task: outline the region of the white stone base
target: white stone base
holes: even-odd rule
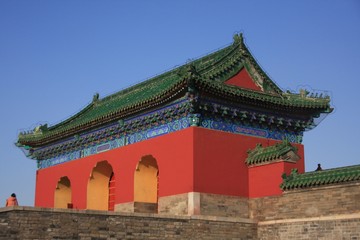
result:
[[[188,193],[164,197],[159,198],[159,213],[163,214],[180,215],[206,215],[211,216],[232,217],[236,217],[249,218],[248,198],[243,198],[234,196],[230,196],[215,194],[211,194],[195,192],[190,192]]]
[[[181,194],[163,197],[158,198],[158,213],[164,215],[181,215],[186,216],[201,215],[208,216],[231,217],[249,218],[249,212],[248,199],[239,197],[195,192],[190,192]],[[115,211],[117,212],[134,213],[134,202],[115,204]]]
[[[133,213],[134,211],[134,202],[129,202],[127,203],[115,204],[114,211],[117,212]]]

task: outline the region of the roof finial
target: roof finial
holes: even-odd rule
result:
[[[237,33],[233,35],[234,44],[238,45],[237,44],[243,45],[244,43],[243,33],[238,33],[237,35]]]
[[[93,101],[91,102],[95,103],[98,102],[99,98],[99,93],[95,93],[93,97]]]

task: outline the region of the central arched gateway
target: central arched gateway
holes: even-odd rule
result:
[[[157,212],[158,198],[158,175],[159,171],[156,159],[150,155],[148,155],[141,158],[137,165],[134,175],[134,212]]]
[[[109,184],[112,176],[114,176],[112,166],[106,161],[98,162],[91,172],[87,188],[87,209],[102,210],[109,210]]]

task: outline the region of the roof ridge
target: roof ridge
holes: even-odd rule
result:
[[[276,93],[280,94],[284,92],[278,85],[275,81],[270,78],[269,76],[263,69],[259,64],[258,62],[253,55],[249,49],[246,44],[243,45],[243,49],[247,54],[247,55],[250,59],[251,62],[259,73],[262,75],[263,79],[273,87]]]
[[[233,45],[233,43],[230,43],[214,50],[208,52],[192,59],[191,61],[185,61],[184,63],[178,64],[173,67],[156,74],[152,76],[148,77],[143,80],[137,82],[127,87],[125,87],[116,92],[115,92],[104,97],[101,101],[106,100],[113,97],[121,94],[122,93],[126,93],[130,91],[135,88],[139,87],[143,85],[149,84],[149,82],[155,81],[159,78],[165,77],[167,75],[177,74],[177,71],[182,68],[188,65],[192,64],[205,58],[210,58],[214,55],[224,50]]]

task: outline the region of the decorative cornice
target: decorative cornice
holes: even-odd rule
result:
[[[292,142],[301,143],[302,135],[302,131],[290,131],[286,124],[282,125],[273,125],[266,123],[269,127],[264,126],[260,126],[261,120],[255,121],[256,115],[252,113],[236,111],[241,115],[239,119],[233,117],[225,112],[234,110],[230,108],[226,108],[215,102],[213,108],[207,110],[213,111],[213,114],[207,114],[204,112],[199,113],[198,109],[204,109],[197,106],[198,102],[198,98],[187,98],[183,100],[172,104],[164,108],[130,119],[122,119],[114,123],[95,130],[71,137],[62,141],[42,147],[35,148],[24,146],[19,146],[26,150],[29,157],[34,159],[41,160],[57,158],[61,162],[66,161],[63,159],[71,159],[78,158],[85,155],[78,152],[88,148],[96,149],[104,144],[115,146],[107,150],[114,148],[118,145],[117,138],[125,137],[127,143],[133,143],[132,137],[142,135],[142,140],[152,137],[159,136],[159,134],[152,134],[161,130],[157,130],[159,126],[163,126],[172,131],[164,131],[165,134],[176,130],[178,123],[176,123],[179,119],[187,119],[188,125],[184,125],[184,120],[181,123],[183,127],[177,130],[192,126],[198,126],[210,129],[219,130],[233,133],[272,139],[281,140],[285,138]],[[115,142],[111,145],[114,140]]]
[[[314,123],[312,116],[306,116],[306,114],[301,114],[298,116],[293,116],[288,113],[277,113],[270,111],[265,112],[260,110],[256,110],[242,107],[242,106],[231,105],[219,102],[217,102],[213,99],[202,99],[198,105],[199,111],[204,116],[212,115],[215,117],[220,116],[233,119],[236,121],[240,121],[244,125],[248,125],[256,127],[265,128],[269,128],[289,131],[294,132],[302,132],[307,129],[311,127]]]
[[[91,146],[107,142],[119,137],[121,135],[127,135],[144,130],[155,128],[162,124],[168,123],[186,116],[188,115],[191,109],[191,102],[185,98],[184,100],[174,103],[166,107],[150,113],[144,114],[135,118],[123,119],[120,120],[111,124],[106,125],[101,128],[78,135],[75,135],[58,143],[50,144],[49,146],[30,149],[30,153],[31,157],[39,160],[44,159],[51,158],[55,156],[61,155],[65,152],[71,152]]]
[[[196,96],[196,94],[188,94],[185,98],[161,108],[137,116],[132,118],[121,119],[110,124],[104,125],[100,128],[74,135],[54,143],[39,147],[32,147],[24,145],[18,145],[25,153],[29,158],[55,163],[71,160],[86,156],[90,153],[97,153],[99,148],[108,150],[119,147],[119,139],[124,138],[126,143],[134,143],[133,137],[140,140],[147,139],[151,137],[159,136],[159,132],[167,133],[189,127],[196,126],[233,133],[277,140],[281,140],[286,139],[294,143],[301,143],[303,132],[309,121],[299,120],[290,116],[280,116],[248,109],[244,109],[239,106],[231,105],[225,102],[213,102],[217,99],[206,99]],[[179,119],[183,119],[181,123],[182,127],[178,129],[177,127]],[[41,131],[47,131],[45,125]],[[186,119],[187,123],[186,126],[183,124]],[[164,126],[159,130],[157,127]]]
[[[41,160],[38,160],[38,168],[44,168],[49,167],[69,161],[85,157],[107,151],[117,148],[132,144],[149,139],[180,130],[187,128],[191,126],[191,119],[187,117],[185,117],[178,119],[174,119],[173,121],[165,123],[161,123],[148,129],[144,129],[140,128],[136,131],[128,132],[122,132],[112,136],[109,138],[104,138],[100,140],[94,140],[93,138],[91,143],[84,145],[79,145],[75,148],[70,148],[69,146],[62,148],[57,147],[57,151],[53,151],[50,149],[46,149],[44,153],[44,151],[35,151],[33,157]],[[46,157],[45,160],[41,158]]]
[[[112,135],[109,138],[109,129],[102,129],[96,132],[89,133],[87,137],[82,136],[74,137],[74,139],[50,146],[37,149],[28,156],[38,160],[38,168],[45,168],[73,160],[121,147],[166,134],[184,129],[192,126],[196,126],[243,135],[254,136],[262,138],[269,138],[279,140],[286,138],[298,143],[301,142],[302,136],[284,132],[280,132],[271,130],[259,129],[246,126],[237,125],[234,123],[225,122],[220,120],[202,119],[196,114],[185,115],[185,114],[181,119],[175,118],[168,122],[161,122],[154,126],[145,129],[141,128],[137,128],[132,131],[118,131],[115,126],[110,127]],[[119,126],[124,126],[127,124],[119,121]]]

